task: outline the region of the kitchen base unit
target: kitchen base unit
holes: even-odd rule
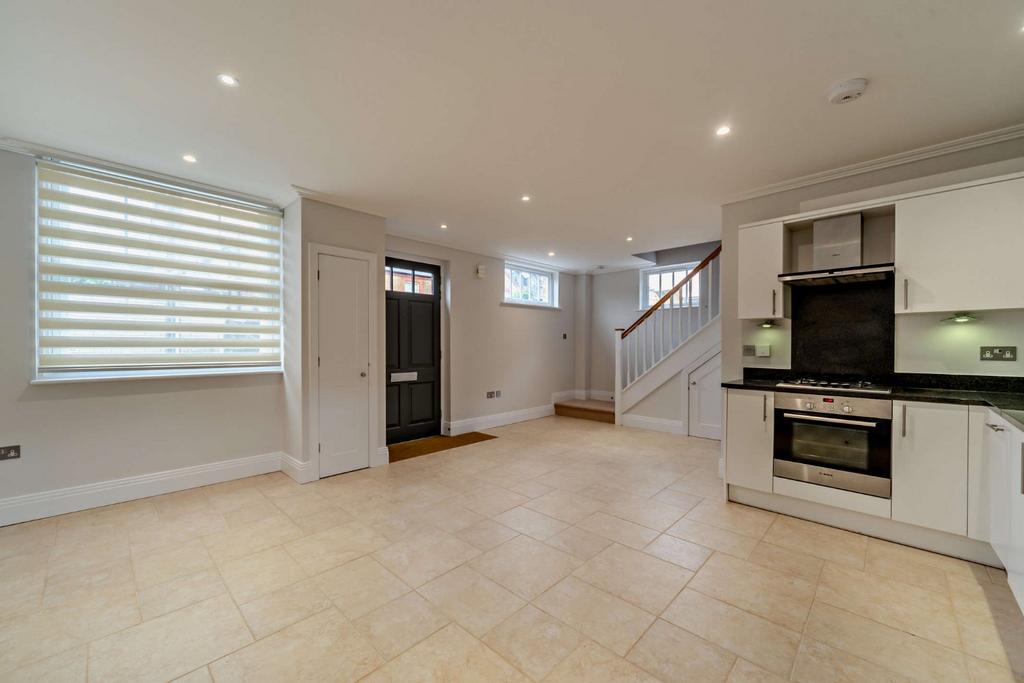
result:
[[[994,567],[1003,566],[989,544],[966,537],[896,521],[883,517],[792,497],[729,485],[728,490],[728,500],[735,502],[882,539]]]

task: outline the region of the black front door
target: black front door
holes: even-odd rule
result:
[[[387,357],[386,362],[387,381],[386,388],[387,440],[389,444],[440,434],[441,410],[440,288],[440,269],[436,266],[389,258],[385,268]]]

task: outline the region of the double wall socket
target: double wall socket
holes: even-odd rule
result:
[[[497,398],[501,398],[501,390],[495,390],[491,391],[486,391],[486,398],[489,399]]]
[[[15,459],[20,458],[20,445],[0,447],[0,460]]]
[[[1017,346],[982,346],[980,349],[980,361],[1017,361]]]

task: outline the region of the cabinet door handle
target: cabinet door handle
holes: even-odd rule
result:
[[[776,303],[777,294],[775,289],[772,289],[772,316],[776,315],[777,306]]]
[[[908,310],[909,306],[909,282],[908,278],[904,278],[903,283],[904,305],[904,310]]]
[[[763,397],[763,422],[767,422],[767,394],[763,394],[762,399]]]
[[[902,407],[902,421],[901,436],[905,438],[907,434],[907,407],[905,403]]]
[[[995,432],[1001,432],[1005,431],[1005,428],[993,424],[987,423],[986,422],[986,426],[993,430]]]
[[[1021,449],[1021,494],[1024,495],[1024,444],[1022,444]]]

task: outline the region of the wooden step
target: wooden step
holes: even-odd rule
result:
[[[559,416],[583,419],[614,424],[615,420],[615,414],[614,403],[610,401],[590,400],[568,400],[554,404],[555,414]]]

